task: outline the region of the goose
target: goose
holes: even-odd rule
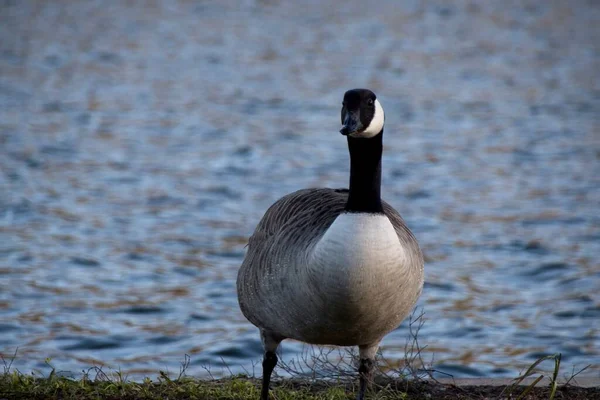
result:
[[[259,329],[264,352],[261,400],[268,400],[271,374],[278,361],[276,350],[284,338],[320,345],[359,346],[359,392],[357,398],[362,400],[372,375],[377,350],[383,337],[400,325],[414,307],[422,291],[424,280],[424,260],[417,241],[396,210],[380,198],[384,111],[375,94],[369,89],[352,89],[344,94],[341,112],[342,127],[340,133],[346,136],[350,155],[350,189],[313,188],[296,191],[281,198],[266,211],[249,240],[247,252],[238,273],[237,290],[239,305],[244,316]]]

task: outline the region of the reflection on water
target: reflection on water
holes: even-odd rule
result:
[[[511,376],[543,354],[562,352],[564,366],[600,364],[600,264],[600,217],[598,48],[593,35],[600,8],[592,2],[570,6],[541,1],[493,6],[460,1],[425,5],[415,1],[379,1],[372,17],[365,17],[362,2],[316,2],[302,7],[286,2],[247,2],[239,8],[220,3],[160,2],[151,5],[106,5],[102,3],[8,2],[0,7],[0,351],[6,357],[19,348],[15,366],[21,370],[44,369],[46,356],[59,368],[76,372],[95,364],[123,369],[136,378],[161,369],[177,371],[185,353],[191,356],[190,374],[207,377],[206,365],[215,376],[251,369],[262,355],[257,332],[240,314],[235,295],[235,279],[247,239],[265,209],[281,195],[303,187],[346,185],[349,159],[343,138],[337,135],[340,97],[348,87],[368,86],[377,92],[387,110],[383,196],[400,210],[422,244],[426,257],[426,287],[420,302],[428,318],[420,333],[420,345],[427,345],[425,359],[434,354],[436,369],[459,376]],[[405,325],[384,339],[384,353],[391,363],[402,361],[408,329]],[[284,343],[284,360],[301,354],[300,344]]]

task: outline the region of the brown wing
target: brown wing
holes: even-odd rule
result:
[[[349,191],[342,189],[318,188],[320,189],[305,189],[294,192],[283,197],[273,204],[266,212],[249,240],[249,252],[261,246],[280,233],[292,227],[305,235],[315,234],[319,228],[326,230],[344,209]],[[306,230],[302,228],[314,228]]]

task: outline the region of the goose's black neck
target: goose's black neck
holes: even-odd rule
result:
[[[382,143],[383,129],[379,134],[371,138],[355,138],[348,136],[348,144],[351,162],[349,194],[345,209],[348,212],[383,213],[383,210],[380,193],[381,187],[381,171]]]

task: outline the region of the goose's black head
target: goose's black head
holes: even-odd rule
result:
[[[341,116],[342,129],[339,131],[342,135],[359,138],[370,138],[376,136],[383,130],[384,122],[384,111],[375,94],[371,91],[367,89],[352,89],[345,93],[342,105]]]

